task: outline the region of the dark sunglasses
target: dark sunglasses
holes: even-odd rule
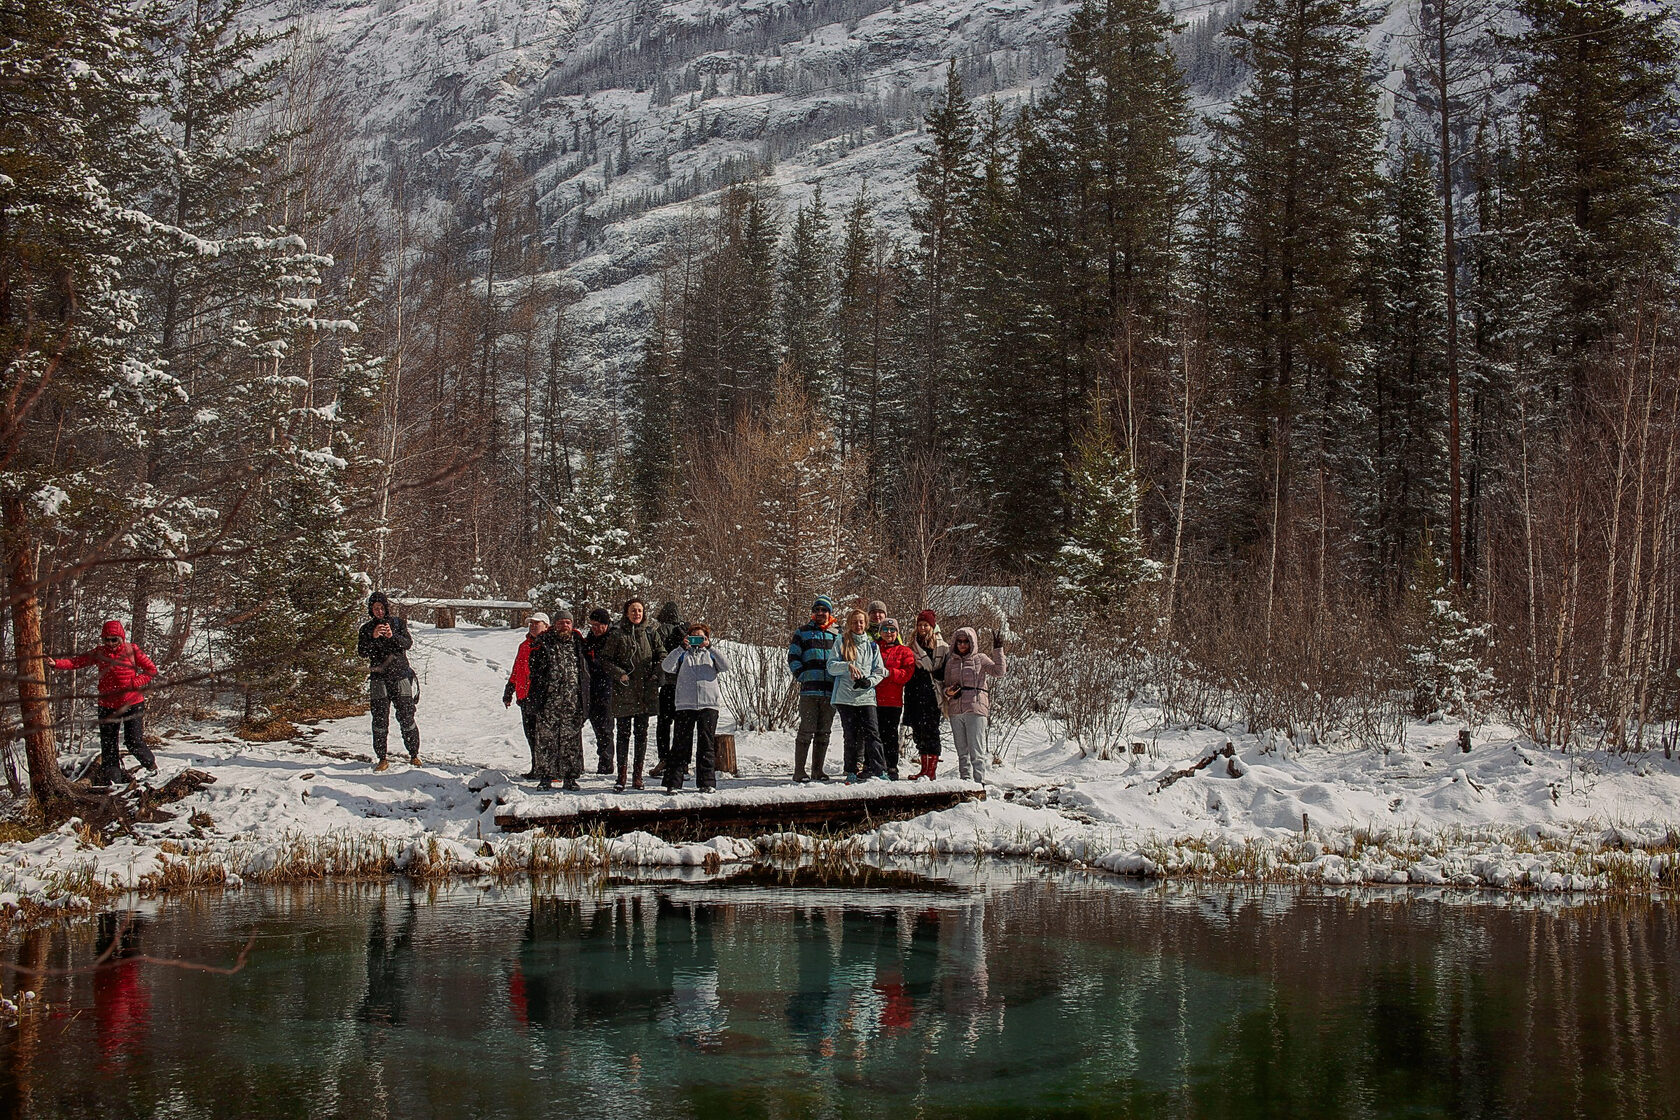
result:
[[[120,644],[122,640],[121,638],[113,636],[107,636],[102,638],[102,641],[107,644]]]

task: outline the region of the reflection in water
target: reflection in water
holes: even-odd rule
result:
[[[148,988],[142,977],[140,962],[128,959],[141,953],[141,919],[130,913],[110,913],[99,916],[95,956],[105,961],[93,970],[92,987],[100,1057],[98,1070],[106,1075],[116,1072],[122,1059],[142,1050],[150,1017],[150,1000]]]
[[[25,1116],[90,1116],[272,1111],[282,1115],[619,1116],[1029,1115],[1276,1116],[1677,1116],[1680,1069],[1661,1048],[1680,1026],[1680,944],[1671,907],[1602,904],[1569,908],[1384,894],[1313,895],[1279,891],[1127,888],[1104,880],[964,866],[929,884],[899,877],[836,887],[796,876],[750,883],[626,882],[528,890],[446,888],[430,898],[399,887],[240,893],[217,907],[165,908],[142,924],[112,920],[54,943],[26,938],[16,959],[72,969],[112,947],[106,967],[45,984],[51,1008],[0,1036],[0,1111]],[[231,955],[255,927],[260,937],[248,969],[223,978],[134,962],[143,930],[148,956],[206,960]]]

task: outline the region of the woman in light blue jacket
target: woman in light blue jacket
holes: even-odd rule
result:
[[[709,626],[696,622],[689,625],[683,642],[666,654],[661,665],[662,671],[676,676],[674,733],[663,776],[666,793],[674,793],[682,788],[691,757],[695,760],[696,786],[701,793],[715,792],[715,734],[722,697],[718,677],[732,667],[723,653],[711,646]],[[700,739],[697,756],[693,753],[696,733]]]
[[[868,617],[864,611],[855,609],[848,613],[846,629],[836,648],[836,656],[828,661],[828,672],[834,678],[832,702],[841,719],[844,739],[844,763],[847,784],[872,778],[887,779],[885,756],[877,725],[875,687],[889,675],[877,645],[867,634]]]

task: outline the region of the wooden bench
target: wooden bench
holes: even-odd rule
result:
[[[506,600],[456,599],[407,596],[394,598],[390,601],[395,605],[435,610],[435,624],[439,628],[455,628],[457,610],[486,610],[507,612],[510,626],[520,628],[525,626],[525,614],[533,608],[531,602]]]

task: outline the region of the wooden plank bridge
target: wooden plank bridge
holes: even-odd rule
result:
[[[983,785],[962,780],[871,782],[847,785],[842,782],[794,784],[785,780],[760,779],[741,783],[727,782],[713,794],[700,794],[691,787],[672,796],[659,790],[613,793],[516,790],[504,795],[494,820],[503,831],[542,830],[554,836],[619,835],[640,830],[672,842],[704,840],[715,836],[752,837],[785,831],[845,834],[986,798]]]

